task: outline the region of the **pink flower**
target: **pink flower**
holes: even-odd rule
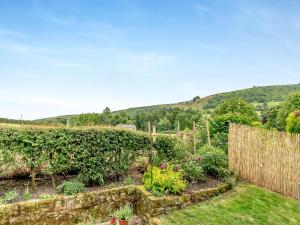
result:
[[[166,169],[167,168],[167,164],[165,163],[161,163],[160,165],[160,169]]]
[[[201,162],[203,159],[203,157],[201,156],[197,157],[196,160],[197,162]]]

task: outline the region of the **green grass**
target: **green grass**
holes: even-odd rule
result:
[[[300,225],[300,214],[298,206],[298,202],[294,199],[283,196],[266,190],[250,184],[240,183],[234,190],[222,195],[216,197],[212,199],[187,208],[182,210],[172,212],[171,214],[161,217],[162,224],[167,225],[214,225]]]

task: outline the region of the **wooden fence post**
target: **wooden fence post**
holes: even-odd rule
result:
[[[153,126],[153,134],[152,132],[153,138],[153,143],[156,143],[156,134],[157,136],[156,131],[156,126]]]
[[[206,119],[206,127],[207,131],[208,145],[211,146],[210,134],[209,125],[209,121],[210,120]]]
[[[193,150],[194,150],[193,152],[195,155],[196,151],[196,124],[194,120],[193,122]]]
[[[180,123],[181,122],[177,121],[177,133],[176,131],[178,138],[180,135]]]

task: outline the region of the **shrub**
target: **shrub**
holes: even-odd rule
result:
[[[210,126],[210,135],[212,140],[212,144],[218,147],[224,149],[227,153],[228,143],[229,123],[236,123],[241,124],[250,125],[254,122],[251,118],[241,115],[229,113],[228,114],[220,115],[213,117],[210,121],[209,128]]]
[[[154,159],[155,165],[159,165],[160,163],[164,161],[173,162],[181,161],[182,160],[188,156],[188,146],[185,142],[184,140],[168,136],[163,136],[163,135],[157,137],[156,142],[153,147],[157,150],[157,154],[156,154]]]
[[[57,173],[64,173],[73,170],[79,171],[79,178],[86,184],[90,184],[94,183],[103,184],[104,176],[113,174],[119,176],[127,171],[130,165],[132,165],[140,151],[146,151],[150,145],[150,137],[144,133],[112,128],[68,128],[54,127],[24,126],[0,125],[0,161],[6,165],[19,161],[29,167],[34,187],[34,175],[42,169],[53,178]]]
[[[28,200],[32,198],[32,194],[28,191],[26,191],[23,195],[23,199],[26,200]]]
[[[276,120],[277,128],[282,131],[286,128],[287,123],[286,119],[289,115],[292,112],[300,109],[300,93],[296,93],[296,94],[289,95],[284,103],[279,108]]]
[[[123,184],[126,185],[133,185],[134,183],[134,179],[133,181],[132,177],[128,176],[124,178],[126,179],[123,180]]]
[[[286,127],[286,131],[292,133],[300,133],[300,110],[290,113],[286,120],[287,123]]]
[[[66,195],[73,195],[84,191],[85,189],[84,184],[79,181],[73,180],[75,181],[64,181],[61,185],[57,186],[57,188],[58,192],[63,193]]]
[[[203,169],[206,174],[217,178],[223,180],[229,175],[228,164],[228,158],[226,154],[223,150],[210,146],[204,146],[199,150],[198,154],[202,156],[203,157],[202,164]]]
[[[187,181],[192,182],[203,182],[207,179],[205,175],[204,171],[202,167],[202,163],[203,159],[202,156],[198,156],[196,157],[190,157],[188,161],[186,161],[181,164],[181,168],[183,169],[184,173],[184,177]]]
[[[19,193],[15,190],[11,190],[11,191],[5,193],[3,197],[0,198],[0,203],[4,203],[5,204],[10,203],[14,201],[19,197]]]
[[[124,207],[116,211],[114,214],[118,219],[123,220],[129,220],[132,216],[133,215],[133,211],[132,209],[129,205],[125,205]]]
[[[152,170],[152,176],[153,182],[151,185],[151,167],[149,166],[146,173],[144,175],[144,185],[146,189],[151,191],[154,193],[166,194],[168,193],[177,194],[186,189],[187,185],[183,178],[183,172],[181,171],[175,171],[173,170],[173,166],[166,166],[168,167],[162,169],[158,167],[153,167]]]

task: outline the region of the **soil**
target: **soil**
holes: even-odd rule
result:
[[[12,190],[16,190],[20,196],[12,202],[14,203],[22,201],[24,200],[22,196],[26,192],[27,188],[32,196],[31,200],[32,199],[38,199],[40,195],[45,194],[58,194],[56,190],[52,187],[52,183],[49,177],[42,176],[38,176],[36,183],[38,188],[34,191],[31,186],[31,181],[29,177],[25,177],[17,179],[0,179],[0,198],[7,192]],[[101,186],[96,186],[86,187],[86,192],[91,191],[107,189],[127,185],[123,181],[128,176],[124,176],[119,179],[116,177],[109,177],[105,179],[105,185]],[[223,183],[211,177],[209,177],[206,182],[202,183],[190,183],[188,189],[183,192],[188,193],[192,191],[196,191],[200,189],[215,187]],[[139,185],[143,184],[143,171],[139,169],[135,168],[130,170],[128,174],[133,180],[135,185]],[[70,175],[66,176],[56,176],[56,182],[58,185],[67,180],[71,180],[76,178],[76,175]]]
[[[189,187],[184,192],[196,191],[202,189],[208,188],[212,188],[217,186],[221,184],[222,184],[222,182],[211,177],[208,177],[207,181],[202,183],[193,183],[189,184]]]

